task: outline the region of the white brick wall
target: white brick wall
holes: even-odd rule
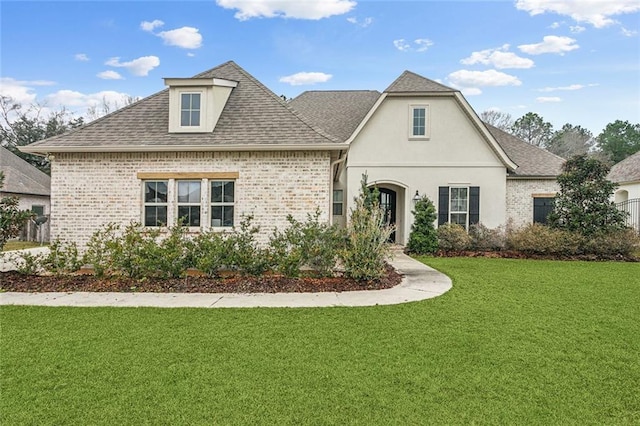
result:
[[[506,194],[507,198],[506,203],[506,216],[508,221],[511,220],[513,225],[518,226],[522,226],[533,222],[533,199],[534,194],[548,194],[552,196],[560,189],[556,181],[552,179],[507,179]]]
[[[137,177],[137,172],[235,172],[239,174],[235,187],[235,221],[238,225],[243,214],[254,214],[254,224],[261,227],[261,240],[265,241],[276,227],[282,229],[287,226],[286,215],[291,214],[298,220],[305,220],[307,213],[313,213],[318,207],[321,212],[321,220],[328,220],[330,203],[330,152],[178,152],[156,153],[58,153],[52,163],[51,238],[72,241],[83,247],[95,230],[110,222],[126,225],[131,221],[142,221],[142,183]]]

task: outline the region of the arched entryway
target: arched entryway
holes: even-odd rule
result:
[[[396,225],[397,209],[397,194],[394,190],[387,188],[379,188],[379,200],[380,206],[384,211],[385,219],[388,225]],[[391,242],[396,242],[396,231],[394,231],[389,238]]]
[[[378,189],[380,206],[384,209],[387,222],[396,226],[396,231],[390,237],[390,242],[404,244],[406,239],[406,234],[405,225],[407,221],[405,217],[407,209],[407,197],[406,199],[407,190],[405,186],[399,182],[378,180],[373,182],[368,186],[371,188],[375,187]]]

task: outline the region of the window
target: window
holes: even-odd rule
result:
[[[343,215],[343,190],[334,190],[333,193],[333,215],[335,216],[339,216]]]
[[[201,206],[201,181],[188,181],[177,181],[177,204],[178,220],[185,226],[200,226]]]
[[[452,187],[444,186],[439,188],[438,197],[438,226],[447,223],[454,223],[463,226],[466,230],[469,225],[473,225],[479,223],[480,219],[480,187],[475,186],[465,187]]]
[[[32,205],[31,207],[31,211],[37,216],[43,216],[44,214],[44,206],[42,205]]]
[[[181,93],[181,126],[186,127],[196,127],[200,126],[201,98],[201,93]]]
[[[546,224],[548,215],[553,209],[554,201],[554,197],[534,197],[533,202],[533,222],[535,223]]]
[[[234,213],[235,191],[235,181],[211,181],[211,227],[234,227]]]
[[[410,117],[409,134],[410,138],[425,139],[429,137],[429,127],[428,106],[424,105],[419,106],[410,106]]]
[[[167,181],[143,181],[144,195],[144,225],[154,227],[167,225]]]

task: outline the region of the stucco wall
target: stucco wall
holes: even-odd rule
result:
[[[239,224],[242,214],[254,214],[254,224],[261,226],[261,240],[266,240],[275,226],[281,229],[287,226],[286,215],[291,214],[299,220],[304,220],[308,214],[320,207],[322,220],[329,220],[330,186],[330,156],[328,152],[171,152],[167,153],[99,153],[83,154],[65,153],[57,154],[52,164],[51,238],[77,242],[82,248],[95,230],[107,223],[113,222],[125,225],[131,221],[142,221],[143,204],[141,180],[137,178],[137,172],[238,172],[235,188],[235,223]],[[169,209],[175,208],[175,203],[170,202]]]
[[[559,187],[555,179],[509,179],[507,182],[506,212],[507,220],[510,220],[513,225],[518,227],[529,224],[533,222],[533,202],[534,196],[554,196],[559,191]]]

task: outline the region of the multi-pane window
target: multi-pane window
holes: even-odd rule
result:
[[[452,187],[450,190],[450,204],[449,213],[450,215],[449,222],[453,224],[458,224],[467,229],[469,200],[468,195],[468,188],[464,187]]]
[[[196,126],[194,127],[200,126],[201,112],[201,93],[181,93],[181,126],[185,127]]]
[[[235,181],[224,181],[211,181],[211,227],[234,227]]]
[[[161,181],[144,181],[144,226],[163,226],[167,225],[167,183],[166,179]]]
[[[412,132],[412,136],[422,137],[426,136],[426,107],[413,107]]]
[[[31,208],[32,213],[33,213],[37,216],[43,216],[44,214],[44,206],[42,205],[32,205]]]
[[[548,215],[552,212],[554,204],[554,197],[536,197],[532,200],[534,201],[533,214],[533,222],[536,223],[546,224]]]
[[[183,226],[200,226],[201,206],[201,181],[193,181],[186,180],[182,181],[177,181],[177,213],[178,219]]]
[[[333,215],[335,216],[339,216],[343,215],[343,190],[334,190],[333,193]]]

